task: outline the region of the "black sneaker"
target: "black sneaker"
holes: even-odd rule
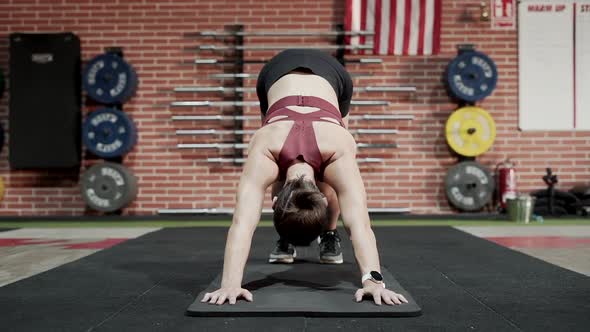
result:
[[[328,231],[320,235],[319,239],[318,239],[320,251],[319,259],[320,263],[325,264],[343,264],[343,258],[340,243],[340,239],[336,230],[333,231]]]
[[[279,239],[276,246],[274,250],[270,253],[268,263],[276,263],[289,264],[293,263],[296,256],[296,251],[294,246],[283,240]]]

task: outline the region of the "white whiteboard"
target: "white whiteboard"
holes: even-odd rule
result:
[[[590,0],[540,0],[527,0],[519,2],[519,27],[518,32],[519,48],[519,127],[523,130],[590,130],[590,98],[587,94],[590,83],[590,13],[586,12],[584,5],[590,6]]]
[[[576,51],[576,123],[576,128],[590,130],[590,1],[576,1],[576,41],[575,45]]]

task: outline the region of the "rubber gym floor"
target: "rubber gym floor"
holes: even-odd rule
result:
[[[373,223],[382,262],[423,309],[420,317],[394,318],[229,317],[187,317],[184,311],[221,271],[228,221],[72,221],[0,221],[0,307],[3,331],[356,331],[537,331],[547,329],[559,331],[587,331],[590,325],[590,219],[562,220],[524,225],[501,221],[439,220],[377,220]],[[277,237],[268,222],[262,222],[254,237],[249,260],[265,260]],[[317,247],[299,248],[300,257],[317,260]],[[344,261],[354,262],[350,242],[343,235]]]

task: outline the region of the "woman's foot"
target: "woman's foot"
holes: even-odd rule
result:
[[[320,250],[319,259],[320,263],[325,264],[343,264],[343,258],[340,243],[340,239],[337,230],[328,231],[321,234],[318,240]]]
[[[293,263],[296,256],[296,251],[294,246],[283,240],[279,239],[276,246],[272,252],[270,253],[268,263],[276,263],[289,264]]]

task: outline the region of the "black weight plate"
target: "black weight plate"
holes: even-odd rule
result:
[[[568,214],[568,211],[564,208],[560,206],[554,207],[553,214],[550,214],[548,208],[545,206],[535,206],[533,212],[534,214],[544,216],[563,216]]]
[[[491,172],[487,168],[476,162],[469,161],[465,161],[451,167],[448,171],[445,180],[445,188],[447,197],[450,203],[457,208],[464,211],[476,211],[482,209],[485,205],[489,203],[492,197],[494,189],[494,182],[491,176]]]
[[[120,157],[131,151],[137,140],[137,130],[132,120],[122,111],[112,108],[103,108],[90,113],[84,122],[82,132],[84,145],[94,154],[102,158],[107,158]]]
[[[569,203],[559,199],[554,199],[553,203],[553,207],[556,208],[558,207],[565,210],[570,214],[576,214],[576,213],[579,208],[579,202],[573,203]],[[548,200],[547,196],[539,199],[538,198],[535,202],[535,208],[541,207],[545,207],[548,208]]]
[[[590,198],[590,185],[575,185],[570,191],[570,193],[581,199],[586,198],[586,197]]]
[[[498,77],[497,68],[495,64],[488,56],[483,53],[475,51],[468,51],[461,53],[448,64],[446,75],[446,84],[451,97],[469,102],[475,102],[481,100],[490,95],[496,86]]]
[[[575,203],[579,202],[579,198],[572,194],[571,193],[559,190],[554,190],[553,196],[555,201],[556,200],[561,200],[565,202],[565,204],[575,204]],[[532,193],[532,196],[536,197],[538,199],[547,198],[549,194],[547,189],[543,189]]]
[[[5,86],[5,80],[4,75],[1,68],[0,69],[0,99],[3,95],[3,94]]]
[[[138,83],[137,74],[130,64],[126,62],[123,58],[114,53],[107,53],[96,56],[86,66],[83,73],[83,86],[89,97],[98,102],[106,104],[114,104],[123,103],[130,99],[135,93]]]
[[[113,212],[122,209],[135,199],[137,192],[137,181],[134,175],[126,167],[115,163],[105,162],[94,165],[84,172],[81,179],[81,192],[84,200],[89,207],[95,210],[105,212]]]

